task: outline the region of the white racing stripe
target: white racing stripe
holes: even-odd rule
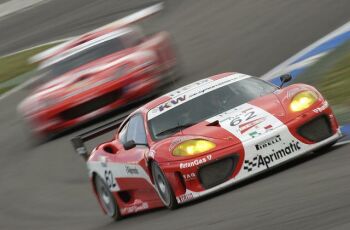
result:
[[[46,2],[50,1],[48,0],[10,0],[2,4],[0,4],[0,18],[2,17],[13,13],[35,5],[39,3]]]

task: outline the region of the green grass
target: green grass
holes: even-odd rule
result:
[[[28,63],[28,58],[49,48],[55,45],[56,44],[48,44],[50,45],[45,45],[31,49],[21,52],[8,56],[4,57],[0,57],[0,83],[7,81],[15,77],[30,71],[37,67],[37,63],[33,64]]]
[[[14,87],[3,87],[5,88],[0,88],[0,95],[6,92],[7,91],[8,91]]]
[[[297,79],[298,82],[304,82],[313,85],[320,90],[320,91],[325,97],[329,102],[333,109],[340,123],[343,124],[350,123],[350,42],[346,43],[330,53],[330,54],[324,57],[318,62],[310,68]]]

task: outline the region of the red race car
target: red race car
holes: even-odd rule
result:
[[[311,86],[303,84],[296,84],[282,88],[256,78],[237,73],[225,73],[192,83],[150,102],[132,113],[121,123],[112,140],[99,145],[89,154],[83,143],[118,126],[118,121],[71,139],[77,152],[85,157],[93,189],[104,212],[109,216],[117,219],[122,216],[140,211],[164,206],[171,209],[181,204],[222,189],[272,168],[316,150],[333,145],[341,136],[338,124],[327,102],[317,90]],[[287,75],[281,77],[282,83],[289,81],[291,77]]]
[[[145,9],[127,17],[55,47],[32,58],[32,61],[42,61],[40,66],[45,72],[46,83],[41,85],[19,105],[19,111],[34,130],[34,133],[47,134],[62,130],[110,111],[150,96],[165,84],[169,83],[177,77],[175,72],[176,62],[174,53],[170,43],[170,35],[166,32],[161,32],[151,36],[144,36],[139,27],[132,24],[161,10],[162,5],[158,4]]]

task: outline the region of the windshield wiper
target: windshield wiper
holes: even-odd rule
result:
[[[177,131],[182,130],[188,127],[195,125],[197,123],[186,123],[188,124],[184,124],[178,125],[174,127],[172,127],[163,131],[159,133],[157,133],[157,136],[162,135],[172,134],[173,133]]]

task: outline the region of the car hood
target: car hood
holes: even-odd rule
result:
[[[191,127],[181,132],[185,135],[198,135],[218,139],[230,140],[234,143],[248,141],[273,130],[283,125],[282,121],[286,114],[284,109],[277,97],[273,94],[271,94],[243,104],[225,112],[217,115],[206,120],[206,121]]]
[[[177,144],[190,139],[205,139],[216,143],[215,151],[232,146],[242,146],[242,143],[250,141],[258,137],[266,134],[283,125],[282,121],[286,114],[284,109],[276,95],[270,94],[241,105],[222,113],[212,117],[204,121],[183,130],[168,138],[157,143],[156,149],[160,150],[162,156],[157,155],[162,161],[166,161],[172,158],[171,153],[173,148],[175,148]],[[182,158],[177,157],[176,160],[181,160]]]
[[[102,72],[112,68],[124,61],[121,54],[117,55],[114,55],[110,57],[101,59],[84,65],[78,68],[68,72],[62,75],[55,77],[55,79],[48,82],[38,87],[33,93],[43,96],[56,92],[63,89],[68,90],[73,90],[74,86],[72,89],[67,87],[74,84],[78,82],[84,82],[84,84],[88,84],[99,79],[98,77],[91,78],[91,76]]]

